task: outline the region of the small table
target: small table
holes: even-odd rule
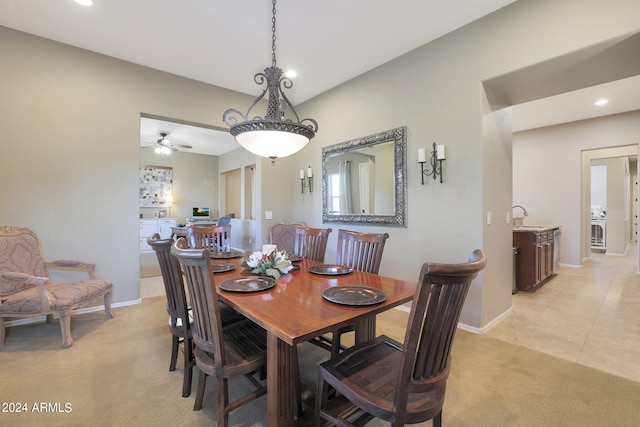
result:
[[[317,275],[308,271],[309,267],[323,263],[306,260],[293,264],[301,267],[278,279],[276,286],[270,289],[253,293],[238,293],[218,291],[220,299],[267,330],[267,418],[269,426],[286,426],[294,424],[296,395],[297,367],[295,345],[346,325],[356,324],[356,343],[375,337],[375,315],[412,300],[417,288],[417,283],[394,279],[360,271],[338,276]],[[330,286],[359,285],[372,287],[384,291],[388,298],[379,304],[366,306],[346,306],[326,301],[322,296],[322,291]],[[215,285],[229,278],[250,275],[249,271],[240,269],[241,258],[223,261],[232,262],[239,266],[236,270],[215,275]]]

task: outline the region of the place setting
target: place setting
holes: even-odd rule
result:
[[[323,264],[321,265],[316,265],[308,267],[308,271],[314,274],[331,276],[344,275],[352,273],[355,270],[351,267],[340,265]]]
[[[236,251],[228,251],[224,252],[215,252],[211,253],[210,257],[213,259],[230,259],[242,257],[244,255],[242,252]]]
[[[250,271],[253,275],[228,279],[221,282],[218,287],[223,291],[234,292],[257,292],[269,289],[275,286],[278,279],[297,268],[293,266],[289,256],[286,251],[280,250],[274,245],[263,245],[263,249],[245,254],[241,266],[242,268]]]
[[[378,304],[386,301],[387,297],[385,292],[376,288],[366,286],[354,285],[347,285],[343,286],[336,286],[325,289],[322,293],[323,298],[328,301],[336,304],[352,306],[365,306]]]

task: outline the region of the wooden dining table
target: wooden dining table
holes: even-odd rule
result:
[[[257,292],[231,292],[218,289],[220,299],[267,331],[267,420],[269,426],[288,426],[296,423],[297,381],[297,356],[296,345],[322,335],[339,327],[356,324],[356,342],[366,341],[375,337],[375,315],[412,300],[416,291],[416,283],[358,271],[340,275],[326,275],[309,272],[309,268],[323,263],[304,259],[293,263],[296,269],[278,279],[274,287]],[[383,291],[386,296],[386,300],[370,305],[346,305],[328,301],[323,296],[323,291],[327,288],[346,285],[364,286]],[[214,275],[215,283],[218,287],[223,280],[251,275],[249,270],[241,268],[241,258],[228,259],[212,259],[212,264],[232,264],[236,266],[234,270]]]

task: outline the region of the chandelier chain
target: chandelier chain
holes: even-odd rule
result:
[[[276,0],[273,0],[272,5],[273,3],[272,12],[272,66],[276,68],[276,52],[275,54],[276,48]]]

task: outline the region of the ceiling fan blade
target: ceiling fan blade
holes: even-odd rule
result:
[[[171,144],[175,147],[178,147],[188,149],[192,149],[193,147],[193,146],[185,144]]]

